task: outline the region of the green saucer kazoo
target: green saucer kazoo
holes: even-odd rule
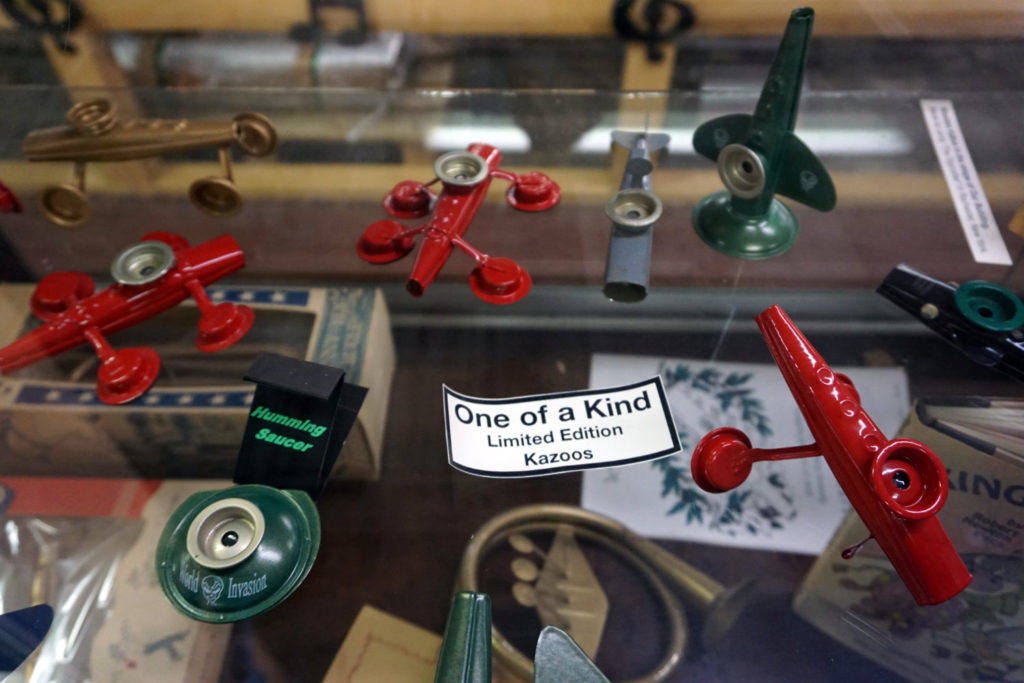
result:
[[[258,615],[271,609],[290,595],[307,576],[317,556],[321,533],[319,516],[311,497],[306,492],[249,484],[193,494],[171,515],[159,541],[156,557],[156,569],[162,591],[176,608],[193,619],[215,623],[233,622]]]

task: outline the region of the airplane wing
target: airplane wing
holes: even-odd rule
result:
[[[830,211],[836,204],[836,191],[828,172],[813,152],[794,134],[790,133],[785,140],[780,175],[775,188],[775,192],[821,211]]]
[[[638,138],[645,134],[642,132],[635,132],[616,130],[611,133],[612,141],[627,150],[632,148]]]
[[[717,161],[720,150],[728,144],[745,142],[753,124],[753,117],[748,114],[731,114],[712,119],[699,126],[694,132],[693,141],[694,149],[700,154],[713,161]]]
[[[647,148],[649,153],[653,153],[667,147],[670,141],[670,135],[663,133],[633,132],[621,130],[614,130],[611,135],[613,142],[626,149],[632,149],[638,139],[642,137],[646,138]]]
[[[649,152],[653,153],[668,147],[670,140],[670,135],[663,133],[647,133],[646,136]]]
[[[534,683],[558,683],[568,681],[576,683],[605,683],[609,681],[571,636],[557,627],[549,625],[542,630],[537,642],[534,667]]]

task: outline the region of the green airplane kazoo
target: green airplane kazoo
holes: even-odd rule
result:
[[[804,68],[814,17],[813,8],[798,8],[793,11],[753,115],[741,114],[726,115],[704,123],[694,131],[693,146],[698,153],[715,161],[726,189],[703,198],[694,209],[693,219],[696,232],[710,246],[731,256],[750,259],[770,258],[788,250],[796,240],[799,228],[796,218],[790,209],[774,196],[781,195],[821,211],[830,211],[836,204],[836,191],[830,176],[820,161],[794,133]]]

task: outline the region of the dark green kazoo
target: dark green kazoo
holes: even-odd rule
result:
[[[821,211],[830,211],[836,205],[836,193],[832,180],[821,162],[794,133],[804,69],[814,15],[812,8],[799,8],[793,11],[753,115],[729,114],[703,123],[694,131],[693,146],[698,153],[716,162],[719,174],[726,189],[702,199],[694,209],[693,219],[696,232],[708,244],[717,250],[737,258],[760,259],[776,256],[788,250],[796,241],[799,229],[796,217],[775,195],[781,195]]]
[[[193,494],[172,514],[160,538],[156,559],[156,569],[162,590],[176,608],[191,618],[211,623],[228,623],[252,617],[271,609],[285,599],[302,583],[314,563],[320,544],[320,519],[312,499],[306,492],[249,484]]]
[[[491,642],[491,610],[489,597],[485,594],[472,592],[460,592],[453,599],[436,668],[435,683],[490,683],[492,671]]]

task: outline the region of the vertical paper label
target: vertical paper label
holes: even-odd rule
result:
[[[977,263],[1011,265],[1012,261],[1004,241],[1000,233],[961,130],[953,104],[950,100],[921,100],[922,113],[934,148],[952,197],[957,214],[974,259]]]
[[[639,383],[613,388],[501,399],[483,399],[462,395],[443,385],[449,461],[453,467],[472,474],[499,477],[539,476],[553,473],[634,463],[666,456],[679,450],[680,444],[660,376]]]

